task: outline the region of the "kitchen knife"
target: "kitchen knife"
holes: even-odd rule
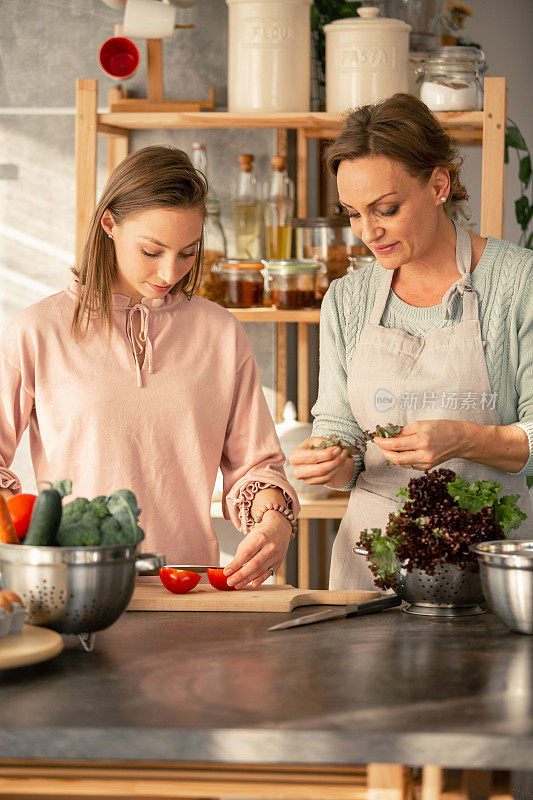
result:
[[[301,626],[343,617],[356,616],[371,613],[401,605],[401,599],[395,595],[388,595],[377,599],[350,605],[339,608],[327,610],[299,617],[296,619],[276,625],[268,629],[269,631]]]

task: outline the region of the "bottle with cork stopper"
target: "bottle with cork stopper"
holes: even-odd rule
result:
[[[287,174],[287,161],[284,156],[276,155],[271,158],[271,173],[270,178],[264,185],[263,193],[264,203],[263,207],[265,228],[265,238],[267,259],[289,259],[291,255],[292,233],[291,222],[294,212],[294,184]]]
[[[258,197],[255,177],[253,168],[254,156],[250,154],[239,154],[239,172],[232,205],[234,228],[236,257],[246,259],[261,259],[261,242],[262,204]]]

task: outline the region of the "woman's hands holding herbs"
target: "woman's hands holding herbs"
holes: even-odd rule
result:
[[[289,460],[293,468],[294,477],[299,480],[303,480],[309,485],[326,485],[334,487],[341,487],[349,482],[353,474],[353,462],[347,449],[343,446],[338,437],[330,437],[326,439],[322,437],[308,437],[291,453]]]
[[[404,468],[412,468],[423,471],[430,469],[452,458],[462,457],[461,451],[465,441],[463,421],[443,420],[419,420],[404,426],[400,433],[391,438],[385,438],[377,436],[373,438],[374,443],[378,445],[385,459],[391,463]]]

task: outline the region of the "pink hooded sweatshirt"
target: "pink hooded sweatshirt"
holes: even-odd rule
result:
[[[139,522],[146,535],[141,550],[163,552],[169,563],[219,563],[219,546],[209,511],[218,468],[223,472],[223,516],[246,533],[249,522],[248,512],[255,489],[266,485],[280,487],[296,516],[300,508],[295,490],[284,477],[284,459],[261,386],[249,339],[232,314],[218,305],[194,296],[190,301],[182,294],[146,299],[128,309],[129,297],[113,294],[113,333],[110,341],[98,325],[90,325],[87,335],[77,343],[69,332],[75,304],[77,280],[73,279],[67,288],[23,310],[0,335],[0,486],[18,494],[22,489],[19,480],[9,468],[24,430],[29,426],[31,456],[39,491],[50,482],[71,478],[74,496],[93,497],[126,488],[134,492],[141,511]],[[141,340],[145,341],[145,356],[141,369],[137,355],[139,343],[132,324],[138,314]]]

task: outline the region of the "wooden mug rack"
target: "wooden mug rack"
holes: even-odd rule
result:
[[[147,98],[129,98],[126,91],[119,86],[116,101],[111,104],[109,113],[122,112],[173,112],[196,111],[215,111],[215,87],[212,83],[209,88],[209,97],[204,100],[165,100],[164,93],[164,80],[162,46],[162,39],[147,39]],[[190,28],[195,26],[175,26]]]

